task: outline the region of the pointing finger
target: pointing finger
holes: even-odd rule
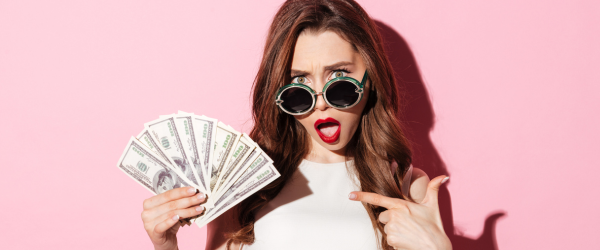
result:
[[[378,194],[366,192],[361,192],[358,191],[349,193],[349,199],[357,201],[365,202],[374,205],[384,207],[390,209],[400,206],[405,205],[403,200],[386,197]]]

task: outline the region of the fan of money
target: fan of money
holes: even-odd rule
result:
[[[248,135],[239,132],[219,121],[205,116],[180,111],[176,114],[165,115],[156,120],[144,124],[144,129],[137,136],[130,139],[116,166],[122,171],[154,194],[159,194],[175,188],[190,186],[197,188],[201,192],[207,194],[208,199],[204,205],[206,209],[203,214],[191,221],[202,227],[219,216],[226,211],[273,181],[281,175],[275,168],[272,161]]]

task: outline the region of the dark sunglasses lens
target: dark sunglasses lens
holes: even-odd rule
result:
[[[287,89],[281,93],[280,99],[282,100],[281,106],[288,111],[293,113],[297,113],[305,111],[311,107],[313,102],[312,98],[312,94],[307,90],[299,87],[293,87]]]
[[[330,103],[337,106],[342,107],[348,106],[352,105],[358,101],[359,97],[359,93],[356,93],[357,87],[356,85],[348,81],[338,81],[333,83],[327,88],[326,92],[326,96],[329,102]]]

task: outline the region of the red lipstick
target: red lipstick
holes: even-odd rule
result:
[[[341,125],[340,122],[334,119],[329,117],[330,118],[323,119],[319,119],[315,122],[314,126],[317,133],[324,142],[330,144],[336,142],[339,138],[340,133],[341,129]],[[334,132],[332,130],[336,129]]]

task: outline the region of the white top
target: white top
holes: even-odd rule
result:
[[[251,245],[244,245],[243,249],[247,250],[314,249],[343,249],[347,250],[354,249],[361,250],[378,249],[377,239],[368,214],[361,202],[348,200],[349,192],[360,190],[357,179],[347,171],[346,164],[351,167],[352,161],[328,164],[317,163],[303,160],[298,169],[276,198],[263,207],[256,215],[256,220],[254,229],[255,237],[255,243]]]

